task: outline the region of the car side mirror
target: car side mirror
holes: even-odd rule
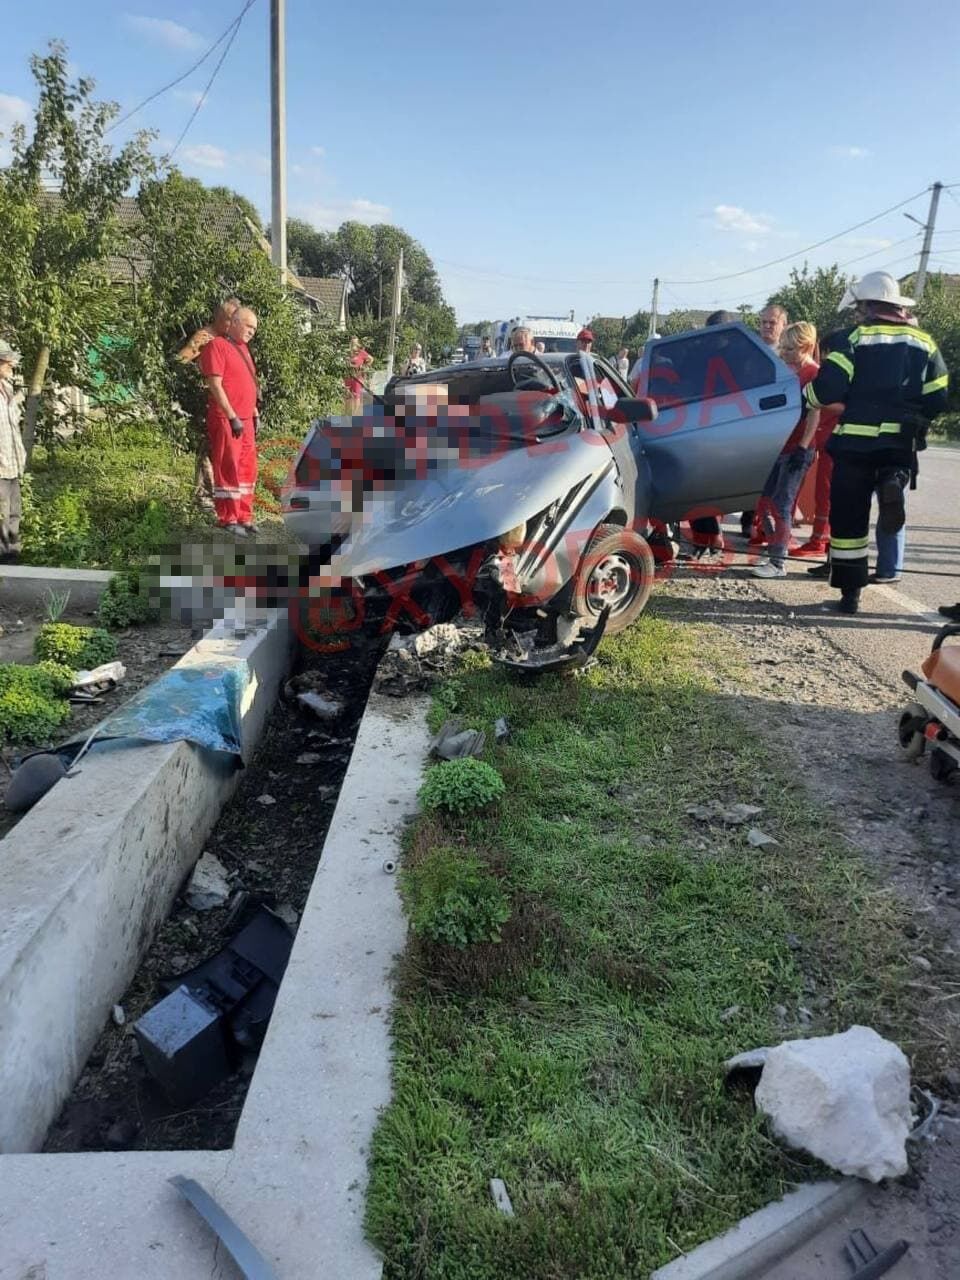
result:
[[[656,420],[658,413],[657,403],[651,398],[647,397],[620,397],[610,409],[606,410],[604,415],[611,421],[618,423],[649,422]]]

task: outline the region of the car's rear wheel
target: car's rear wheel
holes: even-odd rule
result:
[[[640,615],[648,602],[654,582],[655,564],[653,553],[647,541],[635,532],[616,525],[604,524],[598,527],[584,553],[572,582],[571,613],[585,620],[596,620],[605,608],[610,608],[605,634],[615,634],[630,626]]]

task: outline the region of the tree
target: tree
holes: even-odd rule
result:
[[[766,305],[779,305],[785,308],[792,322],[803,320],[813,322],[819,334],[824,335],[840,325],[839,303],[851,279],[842,273],[836,264],[826,268],[810,269],[805,262],[801,270],[791,269],[789,283],[770,296]]]
[[[938,343],[950,373],[949,394],[949,412],[954,415],[960,412],[960,293],[955,286],[956,277],[945,277],[940,274],[931,274],[927,279],[922,301],[917,309],[917,318],[922,327],[928,330]],[[957,421],[955,416],[950,423],[948,433],[957,439]],[[909,294],[909,279],[906,290]]]
[[[147,275],[135,296],[128,292],[125,331],[131,339],[126,348],[129,378],[137,380],[142,394],[160,421],[185,428],[202,424],[205,393],[198,369],[172,359],[187,336],[209,320],[217,301],[233,293],[258,313],[259,325],[254,349],[264,395],[266,428],[301,434],[309,420],[328,411],[341,394],[346,362],[346,336],[330,326],[305,327],[306,313],[281,283],[268,257],[244,228],[231,192],[225,196],[176,171],[143,184],[137,200],[142,220],[134,233],[139,256],[147,265]],[[212,229],[232,213],[237,217],[237,235],[224,241],[222,234]]]
[[[115,153],[105,141],[106,130],[119,111],[115,103],[93,101],[94,82],[86,78],[68,81],[66,47],[53,41],[46,55],[31,57],[31,69],[40,91],[31,137],[22,125],[15,126],[11,137],[12,162],[0,175],[0,237],[4,265],[0,277],[0,314],[23,353],[28,374],[23,436],[29,454],[35,441],[42,395],[49,374],[56,382],[82,384],[90,372],[85,354],[118,318],[118,298],[106,272],[107,257],[121,246],[122,234],[116,215],[117,202],[134,180],[148,176],[154,166],[148,151],[149,135],[141,133]]]
[[[627,317],[616,318],[597,316],[588,322],[588,327],[594,335],[594,349],[598,354],[608,357],[614,357],[621,346],[628,345],[625,336],[627,325]]]

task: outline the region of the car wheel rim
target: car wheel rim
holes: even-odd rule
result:
[[[615,553],[604,557],[593,566],[587,583],[586,600],[591,612],[598,614],[608,606],[612,617],[628,606],[634,597],[641,580],[640,568],[632,559],[620,553]]]

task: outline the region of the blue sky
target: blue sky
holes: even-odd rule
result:
[[[960,114],[956,111],[960,9],[954,0],[934,0],[915,12],[898,0],[794,5],[676,0],[672,3],[456,4],[434,0],[357,5],[287,0],[289,213],[331,228],[347,217],[397,223],[425,244],[462,321],[532,312],[622,315],[648,304],[654,274],[665,280],[662,308],[731,306],[759,302],[786,277],[790,264],[715,283],[676,284],[724,275],[794,253],[941,181],[960,182]],[[150,0],[48,0],[32,7],[3,0],[9,12],[0,82],[0,130],[34,99],[27,58],[55,35],[67,41],[72,64],[126,109],[188,67],[236,16],[241,0],[204,5]],[[176,157],[186,173],[242,191],[268,214],[268,0],[255,0],[208,98]],[[914,264],[920,233],[898,210],[809,255],[811,263],[850,262],[853,274],[885,266],[902,275]],[[131,121],[156,130],[165,147],[181,132],[216,58]],[[960,272],[960,188],[942,201],[933,263]],[[922,194],[906,208],[923,220],[928,196]]]

